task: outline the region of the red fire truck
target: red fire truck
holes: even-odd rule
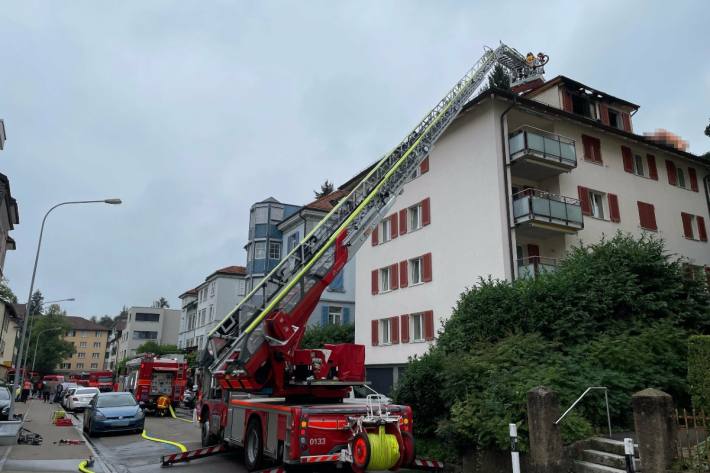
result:
[[[201,389],[198,410],[204,449],[162,458],[164,464],[207,455],[224,445],[243,447],[245,465],[249,471],[260,468],[266,459],[282,466],[326,463],[349,467],[356,472],[430,466],[431,462],[415,459],[411,407],[389,404],[383,396],[374,393],[362,401],[345,399],[354,387],[365,385],[365,346],[350,344],[328,345],[321,349],[299,349],[307,323],[323,292],[362,245],[372,237],[373,245],[377,244],[378,224],[386,218],[392,223],[387,228],[396,233],[397,222],[407,223],[406,209],[399,214],[387,215],[407,182],[422,169],[432,147],[480,86],[495,65],[500,64],[516,76],[517,84],[540,78],[547,57],[543,54],[525,56],[502,43],[495,50],[487,49],[483,56],[406,137],[402,142],[368,169],[357,185],[342,189],[341,196],[330,212],[278,263],[208,335],[207,345],[200,357]],[[377,288],[379,275],[376,269],[373,273],[373,290]],[[390,270],[390,274],[397,281],[397,270]],[[377,321],[373,321],[373,330],[380,330]],[[400,326],[387,326],[393,333]]]
[[[151,354],[143,354],[138,357],[126,363],[126,374],[120,377],[118,385],[118,391],[131,391],[137,400],[145,405],[148,410],[157,411],[159,398],[167,398],[172,405],[178,405],[182,397],[186,384],[187,362],[173,358],[161,357]]]
[[[94,387],[98,388],[102,392],[109,392],[113,390],[113,371],[102,371],[92,372],[88,373],[88,381],[87,385],[90,387]]]

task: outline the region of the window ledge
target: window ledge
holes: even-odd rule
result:
[[[601,166],[603,167],[604,165],[603,161],[595,161],[584,158],[583,157],[583,161],[588,163],[596,165]]]
[[[658,233],[658,229],[657,228],[655,229],[647,228],[640,225],[639,224],[639,228],[645,231],[654,232]]]
[[[414,287],[419,286],[425,284],[425,281],[421,281],[419,282],[410,284],[409,287]]]

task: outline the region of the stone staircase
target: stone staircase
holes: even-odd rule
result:
[[[623,441],[608,439],[606,438],[596,437],[589,440],[589,443],[586,449],[582,450],[580,459],[574,461],[574,467],[575,473],[625,473],[626,469],[625,465],[624,446]],[[635,444],[635,461],[636,471],[641,471],[640,464],[638,457],[638,446]]]

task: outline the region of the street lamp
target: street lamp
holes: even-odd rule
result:
[[[32,331],[34,323],[29,324],[27,336],[28,342],[25,352],[23,357],[25,361],[25,365],[27,364],[29,348],[29,340],[31,339]],[[70,298],[55,300],[43,302],[42,305],[47,304],[70,301],[74,301],[77,299],[73,298]],[[25,312],[29,312],[29,307],[27,307]],[[26,317],[30,316],[26,313]]]
[[[43,333],[52,331],[61,330],[62,330],[62,327],[50,327],[52,328],[45,329],[38,332],[34,352],[32,364],[31,371],[34,371],[35,364],[38,345],[39,340],[39,336]]]
[[[44,227],[48,215],[55,209],[61,206],[68,205],[98,203],[104,203],[113,205],[122,204],[121,199],[115,198],[109,198],[107,199],[63,202],[55,205],[48,210],[44,216],[42,222],[37,247],[27,303],[26,308],[28,313],[31,301],[42,240]],[[30,314],[26,313],[23,323],[20,339],[20,344],[18,352],[18,359],[16,365],[16,374],[14,378],[13,389],[13,394],[18,386],[22,386],[24,379],[24,374],[22,368],[24,346],[28,323],[29,315]],[[8,415],[9,420],[14,419],[14,414],[15,396],[11,395],[10,404]]]

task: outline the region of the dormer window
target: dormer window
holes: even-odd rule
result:
[[[593,112],[594,109],[593,104],[586,96],[576,94],[572,94],[572,112],[579,115],[589,118],[594,118],[595,114]]]
[[[618,112],[612,109],[608,109],[609,125],[612,127],[619,129],[623,129],[622,124],[621,118]]]

